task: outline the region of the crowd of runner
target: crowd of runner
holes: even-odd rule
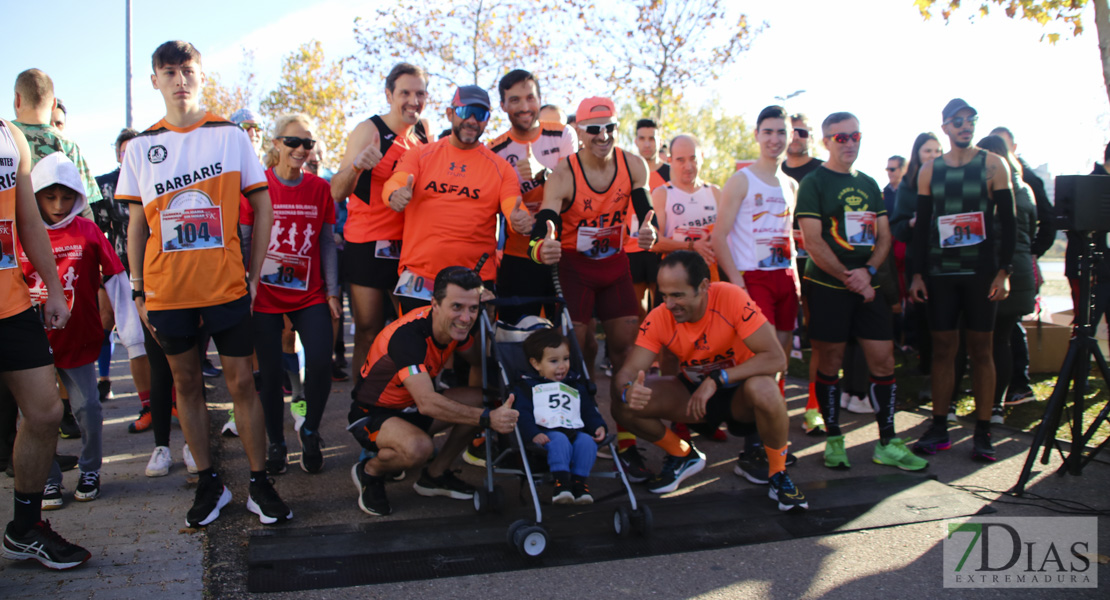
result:
[[[180,457],[199,480],[186,525],[209,525],[233,498],[211,459],[203,377],[224,376],[234,406],[222,432],[239,437],[251,468],[245,506],[266,525],[293,518],[272,478],[286,471],[285,398],[288,394],[303,470],[316,474],[325,469],[321,424],[333,381],[354,378],[347,428],[363,450],[351,473],[362,512],[388,516],[387,484],[417,473],[414,488],[420,495],[470,499],[476,490],[450,469],[458,457],[483,465],[487,430],[506,435],[519,425],[526,439],[548,450],[556,502],[592,503],[586,480],[609,426],[585,382],[599,362],[610,376],[608,406],[624,471],[654,494],[672,492],[705,467],[706,457],[692,442],[744,438],[734,473],[766,489],[781,511],[805,511],[809,500],[791,479],[785,380],[789,357],[800,338],[811,346],[808,399],[798,423],[808,435],[824,436],[824,466],[849,469],[840,411],[875,414],[874,463],[913,472],[928,468],[927,456],[950,447],[948,428],[964,364],[970,361],[976,411],[972,459],[994,461],[990,424],[1002,421],[1004,405],[1030,400],[1020,317],[1031,312],[1038,279],[1035,260],[1055,238],[1043,184],[1014,154],[1013,134],[1004,128],[973,144],[977,110],[958,98],[939,110],[948,152],[932,132],[917,137],[910,158],[890,157],[885,188],[855,167],[863,133],[858,117],[835,111],[818,124],[773,105],[760,110],[754,128],[760,156],[719,183],[702,179],[703,151],[699,139],[646,118],[635,123],[636,154],[617,146],[618,112],[609,97],[586,97],[572,114],[542,103],[541,81],[529,71],[512,70],[495,91],[510,128],[496,137],[484,135],[493,110],[490,93],[478,86],[457,86],[443,116],[451,126],[436,138],[427,119],[428,72],[400,62],[384,78],[388,110],[355,126],[334,174],[323,172],[324,149],[304,114],[281,115],[266,137],[258,116],[246,108],[227,119],[204,110],[202,56],[191,44],[173,40],[154,50],[151,81],[165,102],[165,118],[143,131],[123,130],[115,142],[119,169],[94,179],[77,146],[62,133],[67,115],[46,73],[30,68],[15,81],[16,121],[0,121],[0,246],[0,451],[14,475],[14,518],[5,528],[2,555],[63,570],[84,563],[91,554],[55,533],[40,512],[64,507],[63,470],[80,469],[73,501],[93,501],[101,494],[103,401],[112,395],[108,369],[115,341],[125,344],[141,406],[128,431],[155,433],[147,476],[169,474],[171,418],[177,417],[185,440]],[[476,328],[485,299],[556,296],[556,277],[589,373],[571,373],[568,339],[541,328],[523,348],[533,370],[502,403],[484,404]],[[895,352],[919,350],[934,420],[921,438],[909,444],[896,429]],[[560,318],[553,305],[501,307],[497,319]],[[59,426],[63,437],[81,437],[80,457],[55,455]],[[353,352],[348,364],[343,349],[344,296],[353,322]],[[639,441],[661,447],[666,457],[655,470],[644,463]],[[811,156],[818,137],[828,152],[827,162]],[[220,358],[218,368],[205,357],[211,339]],[[449,430],[437,448],[431,436]]]

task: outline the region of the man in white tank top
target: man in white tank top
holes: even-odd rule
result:
[[[672,140],[671,180],[668,184],[657,187],[652,191],[653,207],[662,235],[652,236],[650,222],[640,228],[647,237],[639,237],[640,247],[656,253],[664,254],[683,249],[697,251],[710,266],[712,278],[716,282],[715,254],[710,239],[716,222],[721,193],[719,186],[702,181],[698,178],[701,155],[698,140],[691,134],[680,134]]]

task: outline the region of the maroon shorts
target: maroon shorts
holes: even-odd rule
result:
[[[794,331],[796,322],[799,303],[792,269],[779,269],[767,271],[753,270],[744,272],[743,277],[748,293],[758,306],[765,317],[777,331]]]
[[[638,316],[639,310],[635,295],[627,254],[622,251],[614,256],[599,260],[588,259],[577,252],[564,252],[559,265],[559,277],[571,319],[574,323],[587,323],[595,314],[602,322],[617,318]]]

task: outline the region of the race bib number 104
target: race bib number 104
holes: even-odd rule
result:
[[[217,206],[199,208],[171,209],[163,210],[160,215],[163,252],[190,251],[224,247],[222,227],[221,208]]]

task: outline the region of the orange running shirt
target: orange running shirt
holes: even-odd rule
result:
[[[378,129],[382,158],[371,171],[360,173],[355,188],[348,201],[348,217],[343,230],[344,240],[354,243],[363,243],[379,241],[396,241],[402,239],[405,217],[403,212],[396,212],[380,201],[384,184],[390,178],[402,156],[410,149],[427,144],[427,137],[422,122],[413,126],[412,137],[398,137],[379,116],[374,116],[369,120]]]
[[[30,294],[17,258],[16,246],[17,234],[16,227],[17,183],[17,173],[20,161],[19,151],[11,132],[4,123],[0,120],[0,320],[23,312],[31,307]]]
[[[751,358],[754,354],[745,344],[743,340],[753,334],[766,320],[758,307],[745,290],[730,283],[710,283],[708,290],[709,299],[706,314],[696,322],[677,323],[664,303],[658,306],[650,312],[641,326],[636,345],[657,354],[664,347],[679,358],[681,371],[691,381],[698,384],[713,370],[730,368]]]
[[[434,340],[431,315],[432,306],[427,306],[411,311],[389,325],[377,336],[360,372],[363,378],[354,392],[356,399],[365,404],[396,409],[404,409],[414,405],[415,401],[403,384],[408,377],[421,373],[426,373],[433,378],[437,376],[449,356],[457,350],[465,350],[471,346],[474,339],[472,334],[461,344],[453,339],[447,346],[441,346]]]
[[[596,189],[587,182],[577,153],[569,158],[569,163],[574,179],[574,196],[570,207],[562,213],[561,241],[564,252],[572,251],[577,252],[590,259],[598,260],[616,255],[623,251],[624,236],[631,199],[632,184],[624,151],[616,147],[614,157],[616,168],[613,180],[600,190]]]
[[[511,211],[520,192],[518,176],[510,164],[483,145],[466,151],[451,145],[449,136],[436,142],[410,150],[401,159],[389,183],[383,188],[382,199],[386,204],[394,183],[403,186],[409,175],[414,177],[413,197],[406,208],[399,271],[409,270],[430,282],[445,267],[458,265],[473,268],[483,253],[490,254],[480,273],[485,282],[496,278],[496,229],[499,210]]]
[[[533,154],[538,162],[548,169],[554,170],[559,160],[575,153],[578,148],[577,137],[572,127],[550,122],[540,122],[540,130],[533,140],[521,140],[516,138],[510,130],[488,143],[491,150],[509,162],[515,169],[518,158],[524,157],[530,143]],[[523,196],[523,203],[534,216],[542,205],[544,177],[538,176],[529,181],[520,181],[520,191]],[[506,255],[528,258],[530,235],[521,235],[512,230],[511,225],[506,227],[507,235],[505,250]]]
[[[267,187],[265,175],[245,132],[229,121],[208,112],[201,121],[185,129],[172,126],[163,119],[128,143],[115,194],[117,200],[141,205],[151,232],[145,251],[143,272],[147,309],[165,310],[211,306],[227,303],[242,297],[247,290],[238,232],[240,194],[247,195]]]

